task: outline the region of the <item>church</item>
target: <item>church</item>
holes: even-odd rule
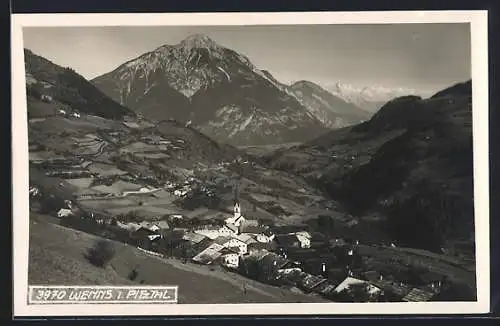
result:
[[[237,227],[238,227],[242,224],[241,223],[245,221],[245,218],[242,216],[241,212],[241,208],[238,201],[236,200],[234,204],[233,211],[233,216],[226,219],[225,222],[227,224],[233,225]]]

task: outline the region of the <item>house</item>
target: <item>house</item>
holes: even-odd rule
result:
[[[291,234],[276,235],[276,240],[279,245],[286,248],[286,247],[299,248],[310,248],[310,239],[305,236],[301,234],[299,235],[293,233]]]
[[[219,244],[226,248],[238,248],[238,252],[241,256],[242,255],[246,254],[248,251],[247,244],[243,241],[236,238],[220,236],[214,240],[214,242]]]
[[[335,293],[339,293],[345,290],[349,290],[350,287],[354,285],[363,284],[367,286],[368,293],[372,295],[381,293],[381,291],[382,290],[366,281],[362,280],[352,277],[348,276],[347,278],[336,287],[334,291]]]
[[[258,242],[265,243],[269,243],[273,241],[275,237],[275,235],[269,236],[262,234],[257,234],[255,237],[256,241]]]
[[[238,227],[232,224],[227,224],[225,225],[231,232],[231,234],[239,234],[239,230]]]
[[[247,245],[247,253],[252,255],[258,252],[264,251],[268,251],[271,249],[269,245],[270,244],[259,242],[255,242]]]
[[[223,265],[230,268],[238,268],[239,266],[239,255],[236,253],[227,253],[222,255],[222,265]]]
[[[233,236],[233,237],[247,244],[248,246],[248,244],[256,242],[256,241],[251,235],[247,234],[240,234]]]
[[[138,238],[145,238],[151,235],[156,235],[158,234],[154,231],[146,227],[142,226],[140,228],[136,230],[133,234],[133,237]]]
[[[218,231],[220,236],[230,236],[235,235],[238,233],[236,228],[235,227],[231,228],[225,225],[221,227],[220,227]]]
[[[161,235],[157,234],[152,234],[154,235],[149,235],[147,236],[150,241],[153,241],[161,238]]]
[[[162,230],[166,230],[170,228],[168,222],[164,220],[159,220],[161,221],[156,221],[152,223],[158,227],[158,228]]]
[[[210,264],[215,260],[219,258],[222,255],[221,250],[225,247],[215,242],[214,242],[191,259],[194,261],[201,264]]]
[[[276,267],[277,271],[278,270],[282,268],[288,264],[289,262],[288,260],[274,253],[270,252],[269,253],[259,259],[260,264],[261,263],[269,263]]]
[[[328,279],[322,278],[324,277],[308,274],[306,274],[302,279],[300,283],[299,284],[300,287],[307,291],[310,291],[315,287],[326,281]]]
[[[259,224],[258,220],[256,220],[246,219],[240,223],[240,225],[242,228],[251,227],[258,227],[259,225]],[[250,231],[249,233],[251,233]]]
[[[187,232],[189,233],[185,233],[182,237],[182,239],[187,240],[193,243],[197,244],[201,242],[202,240],[208,238],[204,236],[204,235],[193,232]]]
[[[406,296],[404,296],[402,300],[406,302],[423,302],[431,300],[436,294],[436,292],[426,290],[417,288],[412,288]]]
[[[204,226],[204,227],[193,231],[196,233],[204,236],[211,239],[215,239],[221,236],[219,227],[211,226]]]
[[[300,242],[300,247],[303,248],[310,248],[311,246],[311,236],[308,232],[302,231],[303,232],[299,232],[295,233],[295,235]]]
[[[39,193],[39,189],[37,187],[33,186],[29,188],[29,193],[31,197],[34,197],[38,195]]]
[[[181,197],[185,196],[188,192],[188,190],[182,189],[183,190],[176,189],[178,190],[174,190],[174,195],[180,197]]]
[[[41,96],[41,100],[46,102],[50,102],[52,101],[52,97],[50,95],[42,94]]]
[[[125,229],[131,231],[136,231],[141,228],[141,225],[140,225],[136,223],[131,222],[127,223],[123,223],[119,221],[117,221],[117,226],[123,229]]]
[[[66,217],[74,215],[73,214],[72,210],[64,208],[63,208],[58,211],[57,215],[59,218]]]
[[[411,288],[401,282],[395,282],[388,280],[383,280],[378,279],[378,280],[371,281],[370,283],[384,291],[384,293],[388,293],[399,298],[399,299],[403,298],[409,294],[411,290]]]
[[[339,285],[334,282],[330,280],[326,280],[326,281],[320,284],[316,287],[313,290],[313,291],[322,295],[326,297],[328,297],[335,293],[335,288]]]
[[[287,273],[291,272],[294,270],[300,270],[301,272],[301,268],[300,263],[293,261],[287,261],[285,265],[281,266],[278,271],[280,272]]]
[[[153,232],[158,232],[161,228],[157,225],[156,225],[152,222],[146,221],[142,221],[144,222],[139,223],[140,227],[146,228],[147,229]]]

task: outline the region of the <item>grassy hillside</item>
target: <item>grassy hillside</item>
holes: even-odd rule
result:
[[[323,299],[296,293],[255,282],[215,267],[212,270],[205,266],[200,266],[189,263],[184,264],[173,259],[165,260],[146,255],[135,248],[118,242],[114,242],[116,253],[114,257],[104,270],[90,264],[84,256],[86,249],[92,247],[99,238],[89,234],[46,222],[44,217],[33,217],[30,223],[29,284],[36,285],[40,284],[61,285],[71,284],[76,285],[179,285],[179,303],[261,303],[284,302],[323,302]],[[137,277],[134,281],[128,280],[129,276],[134,268],[137,272]],[[244,283],[247,289],[247,294],[242,291]]]
[[[471,81],[450,87],[427,99],[411,96],[396,99],[388,103],[368,121],[353,127],[336,130],[309,143],[275,153],[267,158],[271,166],[300,174],[323,189],[333,198],[341,201],[350,212],[360,217],[376,214],[383,217],[387,232],[402,245],[417,247],[438,251],[444,246],[467,255],[474,255],[473,212],[473,176],[471,92]]]
[[[51,96],[56,105],[61,103],[64,108],[69,107],[74,110],[109,118],[117,119],[127,115],[135,115],[132,111],[116,102],[104,94],[92,84],[83,77],[70,68],[63,68],[42,57],[35,54],[26,48],[24,52],[25,58],[25,66],[27,77],[27,90],[29,101],[29,108],[42,109],[44,105],[40,104],[42,95],[46,95]]]

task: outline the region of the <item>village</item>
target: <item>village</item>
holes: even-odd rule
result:
[[[260,224],[257,220],[245,217],[236,197],[232,213],[224,221],[189,219],[182,214],[172,214],[142,221],[132,216],[105,217],[100,214],[85,214],[71,201],[65,201],[66,207],[61,208],[57,214],[63,225],[97,234],[135,246],[146,255],[158,256],[164,259],[179,259],[183,262],[209,266],[219,265],[227,270],[264,283],[293,289],[312,295],[321,296],[332,301],[349,302],[410,301],[428,301],[438,296],[442,288],[447,286],[447,279],[437,274],[429,273],[413,285],[409,279],[403,280],[381,270],[366,269],[359,240],[338,238],[330,239],[317,232],[313,233],[293,227],[279,227]],[[37,187],[30,187],[30,194],[34,199],[41,194]]]

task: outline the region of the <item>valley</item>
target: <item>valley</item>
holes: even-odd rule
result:
[[[248,58],[201,35],[194,35],[175,45],[164,45],[88,82],[70,68],[63,68],[25,49],[29,143],[30,221],[30,284],[75,282],[85,284],[163,284],[173,282],[189,289],[180,296],[181,303],[287,302],[386,302],[444,300],[453,294],[465,300],[475,300],[475,253],[472,175],[472,143],[471,80],[453,85],[426,99],[410,94],[387,101],[374,115],[310,82],[300,81],[288,86],[279,82],[267,71],[256,68]],[[106,266],[97,267],[84,257],[85,249],[101,241],[112,244],[116,251]],[[345,290],[344,282],[366,285],[365,295]],[[204,291],[204,296],[197,297],[195,291]]]

